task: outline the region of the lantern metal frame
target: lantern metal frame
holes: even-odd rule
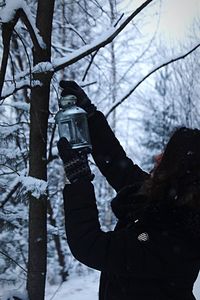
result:
[[[65,137],[69,142],[73,150],[74,149],[83,149],[81,148],[88,149],[90,152],[92,148],[90,140],[86,111],[76,105],[76,97],[73,95],[68,95],[59,99],[59,103],[60,109],[56,115],[55,120],[58,125],[58,130],[60,138]]]

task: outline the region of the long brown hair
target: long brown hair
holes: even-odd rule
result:
[[[144,189],[149,198],[150,202],[169,200],[173,205],[178,206],[186,205],[199,211],[200,211],[200,130],[181,127],[174,132],[167,145],[164,152],[160,163],[154,172],[154,174],[151,179],[147,180]]]

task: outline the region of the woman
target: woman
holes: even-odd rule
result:
[[[144,172],[128,158],[109,126],[103,114],[96,109],[82,89],[75,82],[63,81],[59,84],[63,89],[62,95],[73,94],[77,96],[79,105],[88,112],[88,120],[93,149],[92,155],[101,172],[118,194],[112,202],[112,208],[119,221],[114,232],[104,232],[100,229],[93,185],[91,181],[93,177],[88,165],[86,155],[71,149],[66,139],[61,139],[58,143],[59,153],[63,161],[67,177],[71,183],[65,186],[64,193],[64,199],[67,239],[73,255],[80,261],[90,267],[102,271],[101,275],[99,295],[99,300],[190,300],[195,299],[192,290],[200,268],[200,131],[183,128],[176,131],[171,138],[163,154],[160,162],[150,175]]]

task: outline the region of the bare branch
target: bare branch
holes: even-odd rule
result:
[[[75,50],[70,59],[59,64],[54,66],[54,72],[56,72],[74,63],[88,55],[112,42],[116,36],[118,36],[121,31],[132,21],[134,17],[135,17],[146,7],[154,0],[147,0],[133,12],[130,16],[126,18],[124,22],[119,26],[117,28],[113,27],[114,31],[106,38],[104,39],[100,42],[92,43],[91,45],[87,45],[82,48],[86,50],[84,50],[80,52],[80,50]]]
[[[98,53],[99,49],[95,51],[96,52],[91,55],[91,59],[89,63],[83,76],[82,81],[84,81],[86,77],[93,62],[95,57]],[[118,19],[114,25],[114,27],[117,27],[118,24],[124,15],[125,14],[122,14],[119,19]]]
[[[16,17],[13,22],[7,23],[3,23],[2,26],[2,30],[3,48],[3,54],[1,63],[0,74],[0,96],[1,96],[3,85],[4,83],[7,66],[9,54],[10,46],[10,42],[13,30],[18,20]]]
[[[54,67],[52,64],[49,70],[46,69],[45,71],[43,69],[35,71],[34,73],[36,74],[46,72],[44,73],[50,73],[51,75],[56,72],[61,70],[66,67],[72,64],[89,55],[95,51],[97,51],[101,48],[112,42],[117,35],[132,21],[134,17],[138,15],[144,8],[150,4],[153,0],[147,0],[140,6],[128,17],[125,20],[120,26],[116,26],[118,23],[115,24],[111,31],[108,32],[108,36],[106,38],[102,38],[101,42],[96,41],[91,44],[83,46],[82,49],[75,50],[74,52],[70,54],[68,58],[59,59],[58,61],[54,60]],[[30,31],[31,37],[35,47],[40,50],[34,35],[32,32],[32,28],[33,27],[29,28],[29,25],[22,12],[21,11],[23,10],[20,10],[20,15],[22,15],[23,21],[27,23],[26,25]],[[14,92],[23,88],[25,87],[22,84],[21,88],[13,89],[13,93]],[[1,97],[0,98],[0,99],[4,99],[9,95]]]
[[[28,62],[30,77],[30,87],[31,85],[31,63],[28,52],[26,48],[25,44],[22,38],[18,32],[14,29],[15,30],[13,30],[20,40],[24,48],[24,52],[25,51]]]
[[[31,89],[32,87],[30,85],[30,80],[26,81],[28,82],[25,81],[25,82],[18,85],[17,81],[16,83],[15,81],[15,85],[13,85],[13,88],[9,88],[9,91],[0,97],[0,100],[6,99],[8,97],[12,95],[16,92],[22,89],[27,88]],[[40,85],[38,81],[38,86]],[[37,84],[33,85],[36,86],[36,85]]]
[[[27,270],[25,269],[15,261],[15,260],[5,253],[1,251],[0,250],[0,254],[1,254],[6,257],[13,262],[19,267],[26,273],[27,273]]]
[[[191,49],[191,50],[184,54],[170,60],[156,67],[150,72],[146,75],[138,82],[137,83],[123,98],[114,105],[111,108],[107,113],[106,116],[107,117],[120,105],[138,88],[145,80],[157,71],[166,66],[179,60],[184,59],[189,55],[200,47],[200,44],[198,44]]]
[[[96,50],[94,54],[91,55],[91,59],[87,67],[83,76],[82,81],[84,81],[86,77],[93,62],[95,57],[97,54],[99,50]]]
[[[4,83],[7,65],[8,61],[10,46],[10,42],[12,34],[14,30],[14,28],[20,18],[27,28],[27,29],[29,33],[35,49],[38,53],[40,53],[45,50],[41,47],[34,30],[26,14],[22,8],[21,8],[17,10],[16,11],[14,18],[10,21],[2,24],[2,31],[3,47],[4,45],[0,73],[0,99],[2,99],[1,96],[3,87],[3,83]]]
[[[21,7],[18,11],[19,16],[22,21],[25,25],[29,33],[34,46],[36,52],[39,53],[43,51],[44,49],[41,47],[34,30],[26,14],[22,8]]]
[[[53,155],[52,152],[54,138],[56,129],[56,124],[54,124],[52,130],[52,132],[49,145],[49,151],[47,160],[47,164],[51,162],[53,160],[59,157],[57,155]]]
[[[17,190],[20,186],[21,184],[21,182],[17,182],[12,189],[7,195],[3,201],[1,202],[0,209],[2,209],[7,202],[8,202],[10,198]]]

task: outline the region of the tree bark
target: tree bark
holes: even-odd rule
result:
[[[54,239],[56,251],[57,251],[59,265],[60,267],[60,274],[62,281],[62,282],[67,281],[69,275],[67,269],[65,261],[65,257],[63,251],[62,252],[62,247],[60,237],[59,235],[54,235],[53,239]],[[53,216],[53,210],[50,201],[48,201],[48,208],[49,218],[50,224],[54,227],[56,227],[56,221]]]
[[[32,194],[30,197],[29,220],[29,246],[28,269],[27,287],[29,298],[31,300],[43,300],[45,293],[46,266],[47,248],[47,196],[43,195],[37,200]],[[42,86],[36,87],[32,90],[31,96],[30,121],[30,166],[29,175],[38,179],[47,180],[47,134],[49,110],[49,102],[50,84],[51,78],[49,74],[44,74],[40,75],[36,75],[34,79],[42,81]],[[46,44],[46,49],[38,51],[33,48],[33,54],[34,64],[50,61],[51,57],[51,41],[52,23],[54,7],[54,0],[45,1],[39,0],[38,4],[36,24],[44,41]]]

